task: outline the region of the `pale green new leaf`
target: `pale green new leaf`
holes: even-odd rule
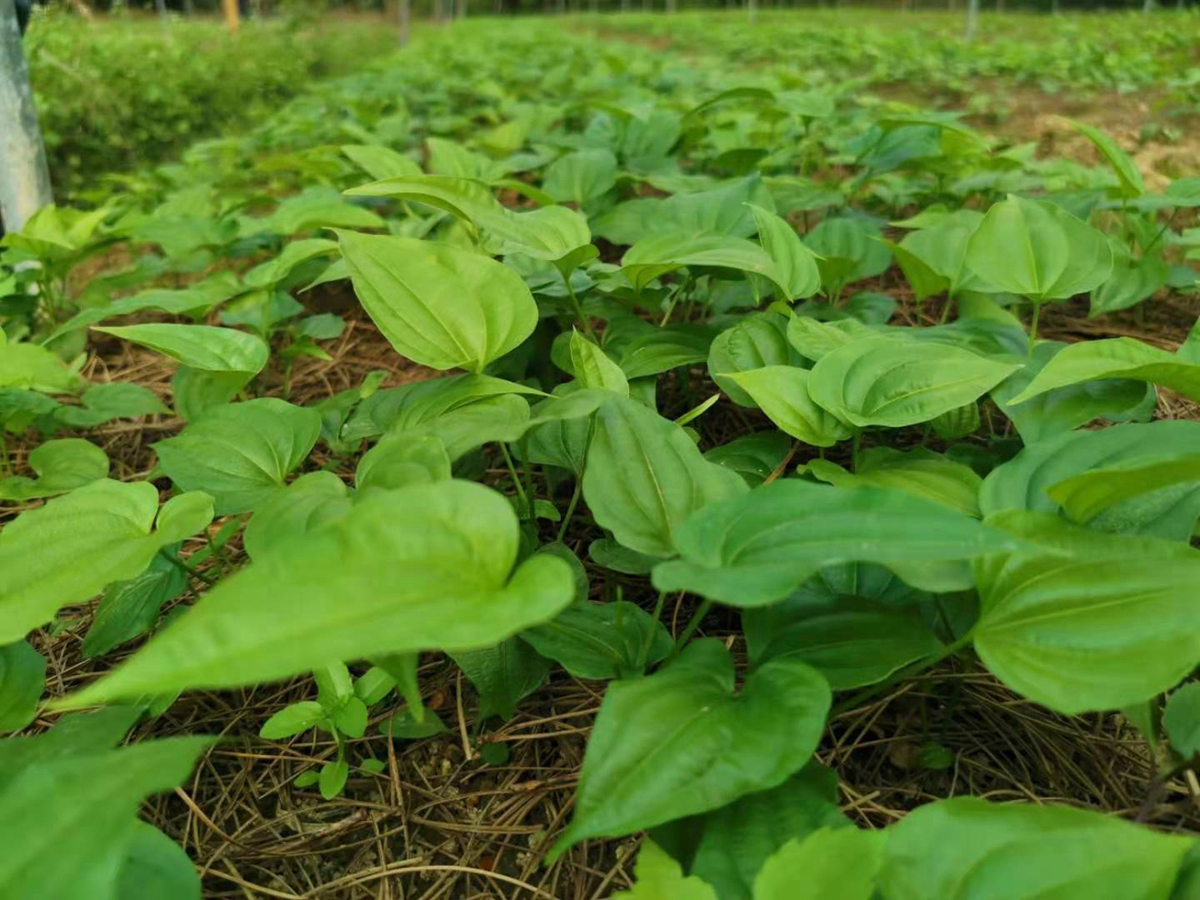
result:
[[[109,460],[103,450],[86,440],[74,438],[47,441],[29,453],[28,464],[37,475],[34,479],[22,476],[11,476],[0,480],[0,501],[22,501],[61,494],[106,477],[109,471]]]
[[[1172,390],[1194,400],[1200,400],[1200,365],[1189,362],[1175,355],[1132,338],[1121,337],[1077,343],[1066,347],[1049,360],[1029,385],[1009,402],[1016,405],[1054,389],[1103,379],[1120,378],[1152,383]]]
[[[1117,144],[1107,133],[1093,126],[1076,120],[1068,119],[1069,124],[1088,139],[1110,165],[1117,177],[1120,185],[1119,195],[1125,198],[1135,198],[1145,193],[1146,189],[1144,180],[1134,161]]]
[[[871,900],[875,894],[877,874],[883,862],[886,833],[847,828],[823,828],[804,838],[790,841],[766,860],[754,883],[753,900],[857,900]]]
[[[505,497],[478,484],[453,481],[373,493],[360,499],[342,519],[282,545],[208,592],[189,612],[111,674],[69,700],[72,705],[87,705],[116,697],[201,687],[231,686],[283,678],[328,662],[431,649],[462,650],[488,646],[553,616],[572,601],[574,578],[567,563],[548,554],[535,555],[514,569],[520,535],[515,511]]]
[[[806,444],[817,447],[829,447],[852,436],[852,428],[812,401],[809,388],[811,372],[795,366],[775,365],[736,373],[723,373],[723,377],[744,391],[765,414],[785,433]]]
[[[1111,507],[1150,492],[1179,485],[1188,485],[1200,489],[1200,454],[1174,456],[1119,466],[1093,469],[1052,485],[1045,490],[1052,500],[1061,506],[1070,518],[1079,524],[1087,524]]]
[[[642,842],[635,868],[636,883],[631,890],[614,893],[611,900],[684,900],[719,900],[718,895],[710,884],[695,876],[684,876],[681,865],[652,841],[647,839]]]
[[[236,329],[201,325],[159,324],[158,323],[117,327],[93,326],[92,330],[102,332],[160,352],[190,368],[211,372],[234,372],[256,374],[264,368],[269,356],[269,350],[262,338]]]
[[[707,363],[708,372],[719,387],[738,405],[752,407],[756,406],[752,397],[724,373],[736,373],[769,366],[784,365],[801,361],[789,345],[787,338],[787,319],[775,313],[761,313],[749,316],[718,335],[711,343]]]
[[[570,353],[573,370],[577,381],[582,388],[606,390],[628,397],[630,392],[628,380],[622,368],[610,359],[600,347],[573,330],[570,341]]]
[[[359,145],[341,145],[341,152],[374,179],[379,180],[412,176],[419,176],[421,172],[420,166],[409,157],[382,145]]]
[[[753,204],[748,204],[753,212],[761,245],[774,264],[775,278],[787,301],[810,297],[817,293],[821,285],[821,277],[814,254],[802,241],[792,226],[773,212]]]
[[[640,290],[657,278],[683,267],[711,267],[735,270],[764,276],[778,283],[781,278],[772,259],[760,245],[742,238],[717,234],[677,232],[667,232],[649,236],[635,243],[623,256],[621,262],[622,271],[636,290]]]

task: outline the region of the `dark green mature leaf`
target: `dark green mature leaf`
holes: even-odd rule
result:
[[[1014,372],[991,391],[991,397],[1003,413],[1010,418],[1024,442],[1030,444],[1076,428],[1100,417],[1129,415],[1143,406],[1148,401],[1153,402],[1154,390],[1151,385],[1131,379],[1111,379],[1089,380],[1047,391],[1032,399],[1013,404],[1014,397],[1023,392],[1052,359],[1069,345],[1055,341],[1041,341],[1036,344],[1025,366]]]
[[[137,821],[131,833],[119,874],[116,890],[116,900],[201,900],[202,894],[201,882],[194,864],[185,851],[161,831],[146,822]]]
[[[109,471],[109,460],[103,450],[86,440],[74,438],[46,441],[29,453],[28,464],[38,477],[32,479],[24,476],[11,476],[0,480],[0,501],[23,501],[62,494],[106,477]]]
[[[46,660],[27,641],[20,641],[0,647],[0,733],[20,730],[33,721],[45,684]]]
[[[742,436],[708,451],[704,454],[706,459],[739,473],[747,482],[750,487],[756,487],[761,484],[784,462],[793,444],[789,437],[778,431],[772,430]]]
[[[736,373],[771,366],[798,364],[800,360],[790,346],[786,336],[787,319],[777,313],[762,313],[749,316],[717,336],[710,345],[707,366],[709,374],[721,389],[736,403],[742,406],[756,407],[753,398],[724,373]]]
[[[583,480],[583,495],[598,524],[609,530],[624,547],[654,556],[668,556],[674,554],[673,532],[691,513],[716,500],[736,496],[747,489],[740,476],[705,460],[684,430],[636,401],[614,395],[597,413],[596,428],[588,453]]]
[[[559,663],[574,677],[588,679],[632,678],[641,675],[646,664],[660,661],[671,651],[672,641],[664,625],[635,604],[623,601],[612,603],[595,603],[585,601],[574,603],[551,621],[522,632],[520,637],[532,645],[541,655]]]
[[[730,804],[702,815],[674,821],[654,829],[650,837],[683,865],[686,871],[712,885],[723,900],[752,900],[755,877],[769,857],[788,841],[808,835],[819,829],[848,827],[852,824],[838,809],[837,775],[815,762],[811,762],[776,788],[747,794]]]
[[[535,328],[538,310],[528,287],[515,271],[481,254],[448,245],[410,238],[338,232],[342,251],[348,265],[355,292],[372,320],[400,354],[414,361],[440,370],[463,368],[480,374],[486,365],[518,346]]]
[[[172,789],[187,777],[195,759],[210,742],[207,738],[188,737],[145,742],[115,751],[101,751],[36,762],[9,776],[0,792],[0,840],[6,850],[0,860],[0,881],[9,897],[110,897],[138,823],[135,812],[148,794]]]
[[[1163,724],[1173,748],[1183,757],[1190,758],[1200,751],[1200,682],[1191,682],[1173,691],[1163,711]]]
[[[1024,390],[1009,402],[1019,404],[1052,390],[1086,382],[1112,378],[1131,379],[1166,387],[1194,400],[1200,400],[1200,366],[1132,338],[1123,337],[1071,344],[1052,358]]]
[[[706,328],[696,326],[676,325],[652,330],[625,345],[620,358],[620,366],[628,378],[634,379],[657,375],[675,368],[694,365],[706,360],[713,338],[712,333]]]
[[[968,516],[911,495],[878,488],[837,489],[793,480],[779,480],[737,498],[712,503],[692,516],[674,535],[682,559],[662,563],[654,569],[653,582],[660,590],[688,590],[734,606],[761,606],[781,600],[823,566],[848,561],[865,561],[886,563],[912,584],[922,581],[912,562],[963,560],[1016,548],[1013,539],[984,526]]]
[[[823,219],[820,224],[807,234],[804,240],[808,248],[816,254],[823,286],[827,291],[836,292],[846,283],[882,274],[891,262],[891,253],[874,230],[859,220],[845,217]]]
[[[285,478],[308,456],[320,433],[320,416],[315,410],[296,406],[275,398],[258,398],[247,402],[216,407],[188,425],[179,435],[152,445],[166,474],[183,490],[201,490],[213,496],[217,515],[231,515],[254,509],[269,499],[283,486]]]
[[[178,597],[188,586],[187,577],[177,565],[157,554],[143,573],[132,579],[114,583],[107,588],[97,608],[83,643],[83,653],[86,659],[101,656],[120,644],[146,633],[154,626],[164,605]]]
[[[572,822],[550,851],[551,860],[579,841],[591,837],[615,837],[723,806],[750,792],[777,787],[809,761],[822,731],[830,702],[830,688],[816,671],[796,661],[778,659],[750,673],[740,694],[734,694],[735,674],[732,659],[720,641],[706,639],[690,643],[676,661],[651,677],[610,684],[595,723],[584,760]]]
[[[73,428],[90,428],[117,418],[134,418],[154,414],[166,414],[170,412],[155,394],[141,385],[130,383],[108,383],[92,385],[81,395],[82,406],[60,406],[54,413],[55,418],[64,425]]]
[[[171,499],[159,511],[157,490],[149,482],[121,483],[104,478],[22,514],[0,531],[0,641],[9,642],[23,638],[28,631],[49,621],[59,608],[89,600],[110,583],[140,576],[159,549],[193,534],[207,525],[213,516],[211,497],[194,491]],[[158,528],[151,531],[156,515]]]
[[[520,701],[541,686],[550,670],[553,661],[540,655],[534,647],[513,636],[493,647],[476,650],[450,652],[451,656],[479,693],[478,717],[481,722],[495,715],[506,721],[512,718]]]
[[[519,545],[518,521],[505,497],[478,484],[453,481],[373,493],[362,498],[342,519],[277,548],[207,593],[188,613],[117,670],[68,701],[83,706],[113,697],[205,686],[231,686],[285,677],[327,662],[430,649],[460,650],[492,645],[525,628],[547,620],[571,602],[575,584],[568,564],[547,554],[535,555],[512,571]]]
[[[1061,509],[1046,490],[1072,477],[1097,469],[1152,461],[1168,448],[1180,455],[1200,455],[1200,423],[1177,420],[1115,426],[1097,431],[1071,432],[1029,446],[1010,461],[996,468],[985,480],[980,493],[980,506],[984,516],[1004,510],[1023,510],[1052,513]],[[1114,507],[1106,514],[1114,525],[1124,530],[1178,540],[1188,540],[1200,514],[1200,490],[1184,483],[1146,494]]]
[[[1163,900],[1170,895],[1177,871],[1192,842],[1190,838],[1162,834],[1102,813],[1054,806],[990,804],[977,798],[958,798],[922,805],[889,830],[880,882],[889,900],[927,900],[931,898],[1031,900],[1038,898],[1088,898],[1092,900]]]
[[[1045,549],[995,555],[975,562],[973,570],[983,607],[973,634],[976,650],[990,670],[1013,689],[1057,711],[1069,714],[1126,707],[1168,689],[1200,663],[1200,610],[1191,599],[1191,587],[1200,576],[1200,551],[1156,538],[1105,535],[1075,527],[1052,517],[1010,511],[987,520],[1021,537],[1043,544]]]
[[[1019,365],[985,358],[960,347],[940,346],[933,349],[919,342],[888,337],[872,337],[853,341],[821,357],[812,370],[808,388],[814,401],[840,419],[860,427],[875,425],[898,427],[922,423],[977,399],[1018,369]]]

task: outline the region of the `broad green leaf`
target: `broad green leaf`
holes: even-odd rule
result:
[[[28,464],[38,477],[11,476],[0,480],[0,501],[21,501],[58,495],[106,477],[109,471],[109,460],[103,450],[86,440],[74,438],[47,441],[29,453]]]
[[[1009,900],[1088,898],[1092,900],[1166,900],[1178,870],[1192,842],[1189,837],[1162,834],[1103,813],[1057,806],[1024,804],[990,804],[981,799],[964,797],[924,804],[888,830],[880,881],[888,900],[928,900],[933,897],[978,900],[1003,897]]]
[[[991,397],[1003,413],[1010,418],[1024,442],[1030,444],[1076,428],[1103,416],[1125,416],[1135,411],[1154,395],[1153,386],[1131,379],[1116,378],[1085,381],[1047,391],[1030,400],[1013,404],[1013,398],[1022,393],[1046,366],[1069,345],[1054,341],[1040,341],[1035,346],[1025,366],[1014,372],[991,391]]]
[[[774,265],[775,278],[784,295],[782,299],[789,301],[810,297],[817,293],[821,285],[821,277],[814,254],[802,241],[791,225],[774,213],[754,204],[750,205],[757,226],[759,241]]]
[[[193,421],[212,409],[230,402],[237,396],[253,377],[253,373],[239,372],[207,371],[181,366],[172,379],[171,385],[176,412],[186,421]]]
[[[875,337],[856,340],[823,356],[810,372],[809,391],[813,400],[841,420],[860,427],[876,425],[894,427],[919,424],[976,400],[1017,369],[1019,365],[985,358],[967,350],[952,346],[939,346],[934,350],[920,342],[886,337]]]
[[[870,486],[892,489],[935,502],[972,516],[980,514],[978,496],[983,481],[970,467],[930,451],[916,450],[906,453],[887,447],[879,447],[860,453],[856,470],[852,473],[832,462],[818,459],[810,461],[807,468],[814,476],[835,486],[848,488]]]
[[[713,336],[709,329],[698,326],[676,325],[652,330],[643,336],[635,339],[625,346],[619,361],[626,378],[633,379],[656,375],[679,367],[695,365],[707,359]]]
[[[8,896],[48,898],[110,897],[127,849],[138,827],[137,808],[148,794],[171,790],[185,780],[196,758],[210,742],[208,738],[188,737],[144,742],[114,751],[102,751],[37,762],[9,776],[0,792],[0,839],[6,851],[0,859],[0,883]]]
[[[86,382],[78,373],[66,366],[58,356],[44,347],[29,343],[0,340],[0,388],[19,388],[55,394],[76,394],[85,387]]]
[[[992,206],[967,243],[965,265],[996,288],[1026,297],[1036,302],[1066,299],[1092,290],[1105,282],[1112,273],[1112,251],[1107,237],[1056,204],[1010,195],[1007,199]]]
[[[776,787],[808,762],[824,728],[831,697],[829,687],[815,669],[791,660],[771,661],[749,674],[740,693],[734,694],[735,674],[732,657],[719,640],[705,639],[690,643],[673,663],[648,678],[610,683],[594,725],[583,763],[572,822],[550,851],[550,861],[578,841],[593,837],[616,837],[721,807],[748,793]]]
[[[950,292],[951,280],[937,271],[920,256],[915,253],[906,243],[914,235],[910,234],[898,244],[887,243],[896,261],[913,291],[914,298],[919,305],[928,297]]]
[[[653,280],[683,267],[722,268],[761,275],[775,281],[781,278],[771,258],[761,246],[746,239],[720,234],[695,234],[684,232],[665,232],[652,235],[637,242],[622,256],[621,269],[635,289],[640,291]]]
[[[608,390],[626,397],[629,397],[629,385],[627,377],[620,367],[608,357],[602,349],[574,330],[570,340],[570,352],[574,375],[582,388]]]
[[[790,317],[787,324],[787,340],[803,357],[816,361],[859,338],[874,336],[874,330],[853,319],[844,319],[831,322],[823,322],[811,317],[797,314]]]
[[[597,412],[596,429],[588,450],[583,480],[583,495],[597,522],[627,548],[653,556],[674,555],[673,532],[693,512],[716,500],[735,496],[746,491],[745,482],[736,474],[705,460],[683,429],[632,399],[615,396]]]
[[[590,148],[569,153],[552,162],[545,170],[543,188],[557,202],[574,202],[580,206],[603,195],[615,186],[616,180],[617,160],[610,150],[602,148]]]
[[[985,480],[980,493],[980,510],[986,515],[1005,510],[1025,510],[1055,514],[1061,508],[1047,492],[1054,485],[1092,470],[1143,464],[1161,460],[1164,447],[1181,456],[1200,455],[1200,423],[1178,420],[1120,425],[1096,431],[1070,432],[1029,446],[1011,460],[993,470]],[[1186,482],[1131,498],[1104,513],[1104,520],[1121,530],[1182,541],[1189,540],[1200,512],[1200,490]]]
[[[243,283],[248,288],[265,288],[273,286],[289,276],[295,268],[312,259],[337,253],[338,243],[326,239],[312,238],[288,243],[283,249],[280,255],[247,271],[243,277]]]
[[[1105,535],[1019,513],[1007,513],[988,520],[1023,537],[1042,539],[1047,528],[1051,537],[1071,543],[991,557],[975,562],[974,573],[983,611],[973,634],[976,650],[990,670],[1014,690],[1057,711],[1071,715],[1089,711],[1112,710],[1139,702],[1173,686],[1200,662],[1200,612],[1191,599],[1191,587],[1200,575],[1200,551],[1154,538]]]
[[[93,326],[92,330],[102,332],[160,352],[190,368],[213,372],[237,372],[255,374],[265,367],[269,354],[268,346],[257,336],[233,329],[201,325],[144,324],[118,327]]]
[[[1145,193],[1146,189],[1144,180],[1134,161],[1117,144],[1107,133],[1095,127],[1079,121],[1068,119],[1069,124],[1089,140],[1114,171],[1120,184],[1119,195],[1126,198],[1135,198]]]
[[[793,440],[775,429],[746,435],[707,451],[704,455],[707,460],[739,473],[751,487],[758,487],[784,462],[793,445]]]
[[[604,604],[581,601],[573,604],[551,621],[523,632],[519,636],[529,643],[543,656],[560,664],[574,677],[594,680],[637,677],[642,674],[646,663],[655,663],[665,658],[672,648],[672,641],[665,627],[636,605],[625,601]]]
[[[811,446],[829,447],[852,436],[852,429],[834,415],[814,403],[810,393],[810,371],[794,366],[776,365],[734,373],[723,373],[724,377],[732,382],[749,396],[760,409],[785,433]]]
[[[385,223],[379,215],[360,205],[347,201],[336,191],[324,185],[317,185],[305,189],[283,200],[271,215],[261,219],[251,220],[250,229],[251,233],[266,231],[285,236],[314,230],[320,227],[343,228],[382,228]]]
[[[850,597],[827,599],[799,594],[771,606],[743,610],[742,619],[748,645],[753,647],[751,658],[755,665],[777,658],[795,658],[812,666],[823,674],[834,690],[846,690],[876,683],[916,660],[939,653],[943,647],[931,630],[915,615],[906,610],[894,609],[872,600]]]
[[[161,900],[168,897],[172,900],[202,900],[201,882],[194,863],[185,851],[174,841],[152,825],[138,820],[126,845],[124,860],[121,866],[116,889],[117,900]]]
[[[86,659],[101,656],[118,645],[148,632],[158,620],[162,607],[179,596],[188,586],[187,577],[181,568],[156,553],[146,571],[134,578],[109,585],[97,607],[83,643],[83,654]]]
[[[390,453],[392,441],[402,444],[407,443],[417,453],[417,443],[433,439],[441,445],[448,460],[453,463],[469,452],[489,442],[513,442],[521,438],[529,428],[532,421],[528,403],[523,397],[512,394],[502,394],[460,406],[407,430],[394,427],[376,447],[384,446],[380,453]],[[422,480],[435,480],[439,477],[437,452],[423,452],[425,473]]]
[[[324,662],[433,649],[460,650],[489,646],[553,616],[571,602],[575,589],[569,565],[549,555],[535,555],[513,570],[520,535],[515,511],[505,497],[478,484],[453,481],[365,495],[340,521],[288,542],[210,590],[190,611],[117,670],[68,701],[79,705],[147,692],[246,684],[286,677]]]
[[[1159,256],[1136,258],[1122,254],[1115,254],[1113,271],[1111,277],[1091,292],[1089,317],[1095,317],[1104,313],[1129,308],[1147,299],[1167,284],[1171,277],[1171,267]]]
[[[1167,457],[1150,461],[1134,462],[1119,466],[1093,469],[1052,485],[1045,490],[1052,500],[1063,508],[1070,519],[1081,524],[1088,524],[1113,506],[1150,492],[1185,484],[1195,489],[1200,489],[1200,454]]]
[[[123,483],[102,479],[49,502],[42,507],[22,513],[0,532],[0,643],[22,639],[28,631],[49,621],[59,608],[88,601],[110,583],[136,577],[144,571],[160,548],[183,539],[206,526],[212,517],[211,498],[201,494],[186,494],[171,499],[159,511],[157,490],[149,482]],[[158,529],[150,530],[158,513]]]
[[[650,837],[676,859],[685,863],[689,873],[712,885],[723,900],[754,900],[752,891],[755,878],[765,861],[789,840],[805,836],[819,829],[849,827],[851,823],[838,809],[837,775],[817,762],[810,762],[806,767],[773,789],[747,794],[730,804],[702,815],[672,822],[654,829]]]
[[[1172,692],[1163,711],[1163,724],[1173,748],[1184,758],[1190,758],[1200,751],[1200,683],[1191,682]]]
[[[452,652],[451,656],[479,693],[478,717],[481,722],[495,715],[506,721],[512,718],[520,701],[542,685],[551,667],[551,660],[543,657],[530,645],[513,636],[493,647],[476,650]]]
[[[486,365],[518,346],[535,328],[538,310],[529,289],[513,270],[485,256],[445,244],[400,237],[338,232],[343,255],[349,267],[355,292],[375,324],[400,354],[421,364],[442,370],[462,368],[481,373]]]
[[[151,309],[174,315],[197,315],[206,311],[222,298],[219,294],[215,294],[196,288],[177,290],[154,288],[112,301],[102,306],[85,308],[65,322],[57,326],[41,343],[47,344],[73,331],[95,325],[107,319]]]
[[[64,425],[74,428],[90,428],[117,418],[135,418],[152,414],[168,414],[169,410],[153,392],[138,384],[117,382],[91,385],[80,398],[82,406],[62,405],[55,410],[53,417]]]
[[[876,488],[839,489],[789,479],[776,481],[739,497],[713,503],[693,514],[674,535],[681,558],[656,565],[652,579],[659,590],[687,590],[735,606],[761,606],[781,600],[822,567],[844,561],[880,562],[894,568],[904,566],[901,576],[913,584],[914,575],[904,563],[964,560],[1013,548],[1016,542],[961,513],[904,493]]]
[[[667,198],[640,198],[623,202],[591,223],[593,232],[614,244],[632,245],[649,236],[662,233],[713,234],[749,238],[755,233],[756,226],[748,204],[754,203],[767,208],[771,207],[770,193],[757,174],[707,190],[679,193]]]
[[[317,701],[301,701],[290,704],[277,712],[264,722],[259,731],[259,737],[269,740],[279,740],[288,738],[308,730],[327,718],[328,714],[324,706]]]
[[[427,713],[422,721],[417,722],[410,712],[406,710],[395,714],[381,725],[381,733],[387,734],[404,739],[422,739],[444,733],[449,730],[441,719],[433,713]]]
[[[887,269],[891,261],[890,251],[872,228],[856,219],[845,217],[824,219],[804,237],[804,243],[816,255],[823,286],[827,293],[838,293],[846,283],[879,275]]]
[[[695,876],[685,876],[679,864],[653,842],[647,839],[642,842],[635,868],[636,883],[631,890],[618,892],[612,895],[612,900],[699,900],[719,900],[718,895],[710,884]]]
[[[843,900],[871,900],[875,895],[877,874],[883,862],[886,833],[847,828],[823,828],[803,838],[791,840],[765,861],[754,883],[753,900],[828,900],[833,897]]]
[[[756,407],[753,398],[726,374],[768,367],[800,363],[799,359],[789,345],[786,333],[787,319],[775,313],[761,313],[749,316],[718,335],[710,345],[707,363],[708,372],[719,387],[739,406]]]
[[[283,485],[287,475],[302,463],[315,444],[320,432],[320,417],[316,411],[290,404],[276,398],[258,398],[247,402],[216,407],[188,425],[178,436],[152,444],[163,470],[183,490],[200,490],[214,497],[216,515],[231,515],[252,510],[272,497]]]
[[[374,179],[379,180],[421,175],[421,170],[418,164],[409,157],[382,145],[363,145],[344,145],[340,147],[342,153]]]
[[[343,759],[325,763],[320,770],[318,783],[320,795],[326,800],[332,800],[342,792],[348,779],[349,771],[348,763]]]
[[[661,557],[650,556],[627,548],[611,539],[603,538],[590,542],[588,550],[590,559],[602,567],[626,574],[637,575],[648,575]]]
[[[0,647],[0,732],[10,732],[22,729],[33,721],[45,686],[46,660],[26,641],[22,640]]]
[[[1051,390],[1101,379],[1120,378],[1152,383],[1172,390],[1194,400],[1200,400],[1200,365],[1188,362],[1172,354],[1128,337],[1122,337],[1077,343],[1067,346],[1049,360],[1029,385],[1009,402],[1015,406]]]
[[[436,433],[420,435],[421,429],[387,435],[359,459],[355,481],[358,491],[377,489],[391,490],[415,484],[450,480],[452,459],[446,444],[437,432],[446,433],[434,422],[428,427]],[[462,411],[469,412],[477,407],[473,403]]]
[[[292,539],[318,529],[326,524],[340,520],[351,507],[345,483],[333,472],[319,471],[303,474],[284,490],[276,491],[258,507],[246,527],[243,538],[245,550],[252,560],[258,560],[276,548],[286,546]]]
[[[585,416],[559,419],[536,425],[527,432],[527,439],[522,446],[522,458],[534,463],[556,466],[572,472],[578,477],[583,473],[594,422],[594,418],[590,414]],[[532,412],[536,420],[543,408],[560,399],[566,402],[583,390],[574,382],[556,387],[553,398],[533,408]]]

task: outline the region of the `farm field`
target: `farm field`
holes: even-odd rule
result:
[[[778,9],[475,19],[421,28],[399,53],[388,30],[349,20],[274,71],[303,41],[283,27],[213,95],[220,124],[198,117],[213,72],[196,62],[171,89],[144,97],[117,81],[106,125],[81,130],[91,106],[51,73],[56,58],[109,71],[126,47],[164,41],[158,22],[100,39],[89,60],[70,56],[71,28],[32,30],[26,46],[60,199],[0,240],[0,740],[0,898],[520,898],[662,900],[900,900],[1026,898],[1200,900],[1200,624],[1197,520],[1200,516],[1200,18],[1189,11],[1051,16],[985,14],[969,44],[958,13]],[[172,60],[203,46],[241,61],[213,22],[173,22]],[[142,136],[108,123],[157,120]]]

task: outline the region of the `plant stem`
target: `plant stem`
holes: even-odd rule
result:
[[[506,443],[502,441],[498,443],[509,471],[518,496],[527,515],[532,515],[532,507],[519,477],[515,466],[507,447]]]
[[[941,314],[939,324],[946,324],[949,318],[949,316],[953,303],[953,294],[947,293],[946,301]]]
[[[648,629],[647,633],[639,650],[638,661],[638,668],[644,673],[648,660],[649,654],[653,641],[653,637],[654,633],[653,629]],[[659,623],[665,602],[666,592],[660,590],[657,598],[652,616],[655,623]]]
[[[1034,303],[1033,312],[1030,325],[1030,331],[1028,355],[1032,357],[1037,338],[1039,320],[1041,305],[1040,303]]]
[[[217,580],[206,574],[199,571],[188,565],[176,557],[171,555],[164,549],[159,549],[158,554],[165,560],[185,573],[210,586],[216,585]]]
[[[557,536],[557,541],[561,543],[563,541],[581,495],[582,479],[576,478],[574,489]]]
[[[676,658],[708,612],[712,605],[712,601],[705,599],[700,604],[677,639],[672,650],[664,662],[664,666]]]
[[[968,634],[945,648],[942,652],[903,669],[884,680],[855,694],[831,708],[829,719],[831,720],[842,713],[855,708],[865,701],[886,691],[901,681],[912,677],[933,667],[971,644],[971,636]]]
[[[685,277],[674,291],[669,299],[667,308],[662,318],[659,323],[659,327],[665,326],[668,322],[677,302],[689,280]]]
[[[588,337],[595,343],[599,343],[591,322],[584,312],[581,304],[570,281],[570,277],[564,274],[562,277],[572,306],[576,316]]]

